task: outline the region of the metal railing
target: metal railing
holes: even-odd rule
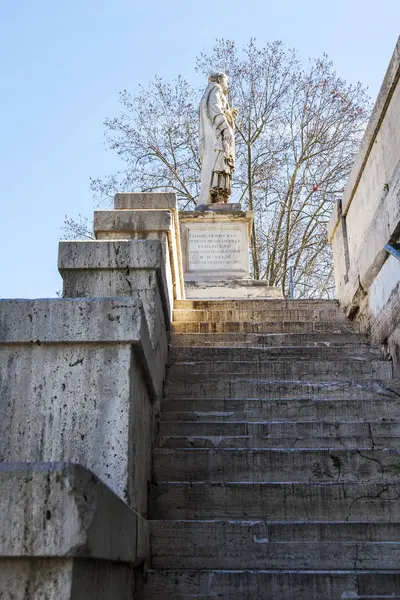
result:
[[[400,260],[400,243],[389,243],[385,245],[385,250],[389,253],[395,257],[399,260]]]

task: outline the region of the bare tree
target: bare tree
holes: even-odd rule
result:
[[[225,70],[230,78],[231,103],[238,111],[236,130],[236,168],[232,200],[241,202],[245,208],[254,211],[254,221],[251,254],[253,276],[279,286],[287,296],[289,266],[293,267],[297,297],[331,297],[333,293],[332,262],[326,235],[326,224],[334,203],[341,195],[358,147],[369,114],[369,100],[361,84],[350,85],[337,76],[331,63],[325,55],[320,59],[310,60],[306,67],[299,62],[294,51],[285,49],[280,41],[259,49],[252,39],[240,53],[230,40],[219,40],[210,55],[201,54],[197,59],[196,70],[206,76],[210,71]],[[201,90],[194,89],[181,76],[171,85],[158,78],[133,96],[126,91],[121,93],[122,112],[118,117],[105,120],[107,145],[118,153],[124,163],[123,171],[105,180],[96,179],[91,182],[97,202],[109,202],[117,191],[175,191],[183,209],[195,208],[199,190],[200,168],[198,154],[197,111]]]

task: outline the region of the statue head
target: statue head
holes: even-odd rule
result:
[[[218,83],[221,87],[224,93],[227,93],[228,87],[228,77],[226,73],[222,72],[215,72],[210,74],[208,79],[209,83]]]

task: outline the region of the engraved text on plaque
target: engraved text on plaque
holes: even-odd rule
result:
[[[203,270],[212,271],[237,270],[243,268],[243,251],[241,248],[241,235],[240,231],[232,229],[213,231],[209,229],[203,229],[193,228],[188,231],[188,267],[190,271]]]

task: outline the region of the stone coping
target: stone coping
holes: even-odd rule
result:
[[[165,268],[160,240],[117,240],[64,241],[59,241],[58,268],[61,274],[65,271],[77,269],[86,270],[90,269],[147,270],[155,270],[159,288],[166,324],[169,325],[171,310]]]
[[[58,298],[56,299],[39,299],[35,300],[23,299],[0,300],[0,345],[17,344],[95,344],[124,343],[132,345],[139,362],[152,399],[156,398],[160,392],[154,354],[141,301],[133,298]]]
[[[46,463],[0,463],[0,503],[2,507],[0,522],[0,557],[74,557],[107,560],[137,565],[149,558],[149,546],[147,521],[134,511],[89,470],[78,464]]]
[[[177,210],[178,208],[176,194],[168,192],[137,192],[131,193],[116,193],[114,199],[114,209],[120,210],[129,209],[139,210],[144,209],[162,209]]]
[[[170,233],[173,225],[173,217],[170,210],[134,210],[126,209],[124,210],[103,210],[94,212],[94,229],[95,235],[99,232],[139,232],[160,231]]]
[[[328,224],[328,236],[331,241],[334,234],[341,214],[346,215],[354,196],[366,165],[372,148],[395,89],[400,77],[400,38],[399,36],[381,87],[362,140],[360,148],[350,173],[339,207],[334,208]]]

